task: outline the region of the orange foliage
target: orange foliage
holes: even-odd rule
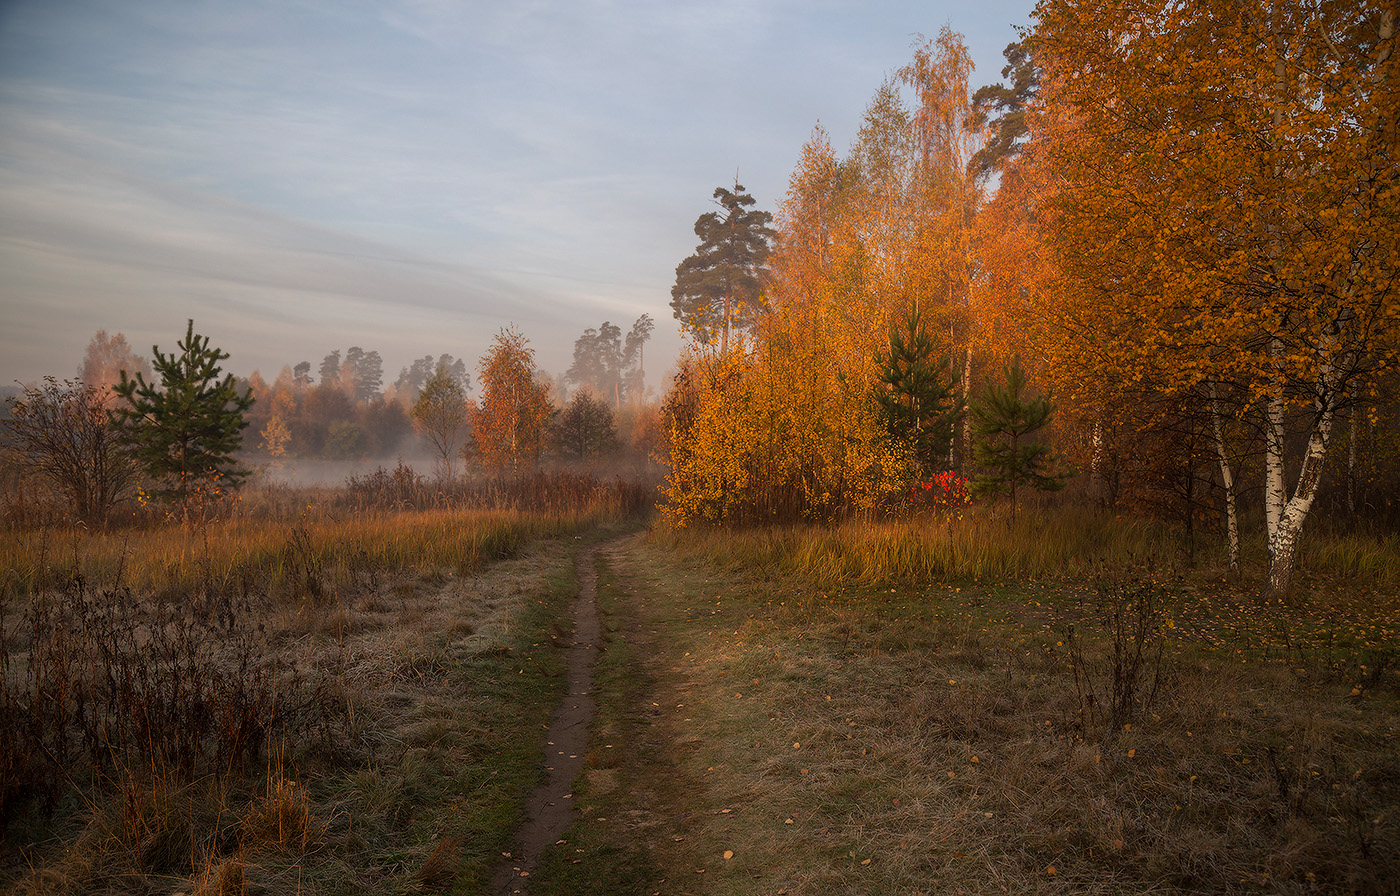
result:
[[[478,383],[483,393],[480,405],[473,410],[471,448],[478,463],[492,470],[515,469],[536,463],[541,452],[544,425],[553,411],[546,394],[546,388],[535,380],[534,352],[523,335],[514,326],[499,331],[492,346],[478,364]]]

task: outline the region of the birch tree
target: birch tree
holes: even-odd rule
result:
[[[1140,381],[1146,371],[1176,394],[1191,394],[1219,409],[1210,392],[1227,386],[1240,396],[1240,411],[1258,418],[1266,435],[1265,496],[1270,591],[1281,594],[1290,587],[1302,527],[1317,495],[1337,417],[1357,390],[1395,362],[1397,268],[1400,264],[1400,184],[1395,150],[1400,84],[1395,61],[1394,7],[1371,0],[1290,4],[1264,0],[1177,3],[1046,0],[1038,8],[1037,44],[1047,68],[1044,105],[1062,124],[1048,129],[1047,158],[1061,180],[1051,231],[1065,302],[1083,301],[1078,319],[1092,321],[1090,328],[1061,327],[1063,341],[1082,362]],[[1304,446],[1299,457],[1285,455],[1294,441]]]

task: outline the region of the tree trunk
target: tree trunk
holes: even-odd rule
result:
[[[727,347],[729,338],[730,320],[730,298],[727,292],[724,297],[723,316],[723,323],[721,335],[721,356],[722,360],[727,360]]]
[[[1090,496],[1092,501],[1101,506],[1108,506],[1108,490],[1104,472],[1104,465],[1106,450],[1103,422],[1102,417],[1097,417],[1094,422],[1091,438],[1092,449],[1090,479]]]
[[[1358,389],[1354,383],[1351,392],[1351,403],[1349,419],[1348,460],[1346,487],[1346,497],[1348,512],[1354,524],[1356,513],[1356,497],[1357,463],[1358,458],[1357,443],[1359,432],[1357,413],[1360,407]]]
[[[972,346],[971,337],[969,332],[963,375],[963,390],[962,403],[964,430],[964,457],[969,468],[973,454],[973,440],[970,407],[970,387],[972,368]]]
[[[1266,523],[1266,541],[1270,557],[1275,556],[1275,542],[1282,518],[1287,497],[1284,460],[1284,398],[1282,382],[1276,382],[1271,390],[1265,410],[1265,447],[1266,459],[1264,500]],[[1282,351],[1280,343],[1275,339],[1273,349],[1276,354]]]
[[[1212,383],[1210,387],[1210,405],[1216,445],[1225,497],[1229,570],[1231,577],[1237,577],[1240,573],[1240,543],[1235,484],[1232,467],[1226,447],[1222,417],[1220,410],[1216,385]]]
[[[1277,529],[1270,540],[1269,594],[1280,597],[1289,590],[1303,524],[1316,496],[1322,473],[1333,421],[1333,413],[1330,407],[1321,411],[1311,431],[1298,482],[1293,495],[1283,508]]]

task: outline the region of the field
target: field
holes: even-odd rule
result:
[[[648,499],[621,488],[554,486],[554,507],[532,512],[524,491],[476,499],[289,491],[202,526],[148,525],[105,534],[50,530],[8,533],[0,552],[4,572],[5,756],[0,758],[1,889],[18,893],[485,893],[521,822],[526,793],[543,780],[546,722],[561,696],[578,556],[594,567],[604,634],[594,676],[597,714],[573,800],[579,819],[528,878],[529,893],[1393,893],[1400,876],[1400,591],[1394,540],[1353,535],[1312,539],[1299,588],[1284,602],[1266,603],[1257,581],[1226,581],[1207,559],[1189,571],[1169,530],[1070,508],[1043,507],[1012,528],[975,508],[963,519],[730,532],[642,529]]]

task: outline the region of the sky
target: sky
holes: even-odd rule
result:
[[[803,146],[819,123],[843,154],[880,82],[910,59],[916,41],[946,26],[962,34],[976,65],[973,86],[1000,80],[1002,50],[1030,20],[1033,0],[842,2],[835,0],[488,0],[0,0],[0,384],[73,376],[95,331],[122,332],[140,355],[174,350],[187,321],[229,355],[224,370],[273,378],[282,367],[354,345],[382,354],[387,383],[416,357],[449,353],[475,365],[500,329],[514,324],[531,341],[539,366],[555,375],[568,368],[578,335],[609,320],[627,331],[642,313],[657,321],[647,352],[648,384],[655,389],[683,344],[669,305],[676,265],[695,250],[694,219],[710,210],[713,189],[740,181],[766,210],[776,211]]]

